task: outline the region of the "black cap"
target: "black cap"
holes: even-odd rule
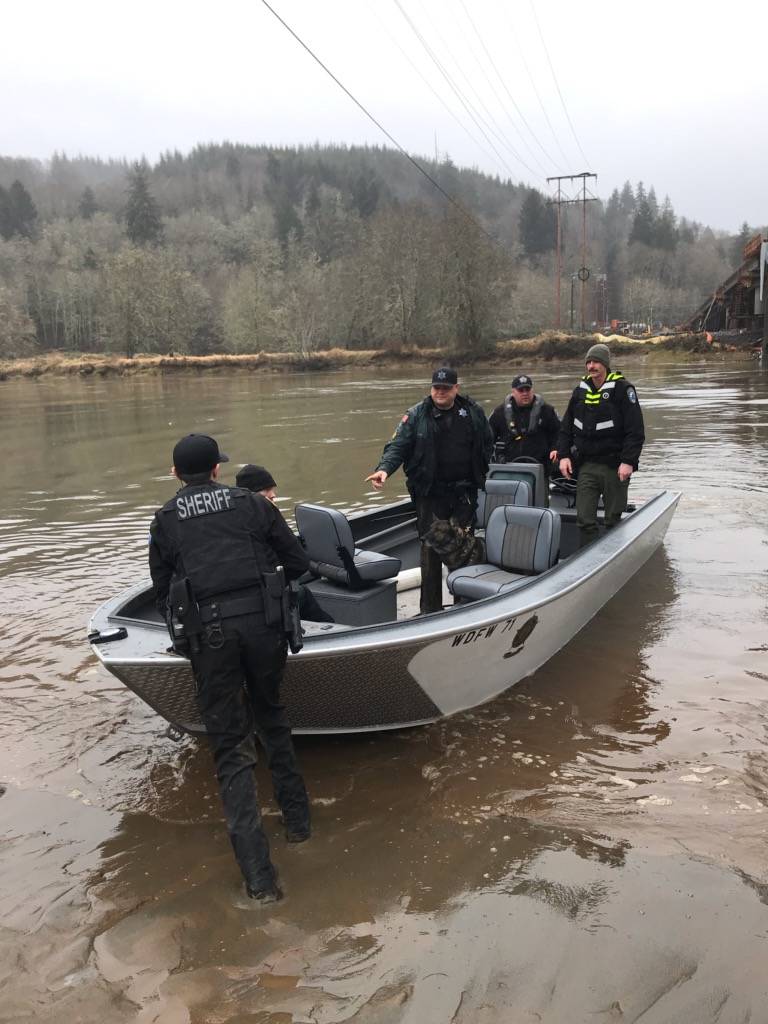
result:
[[[457,373],[455,369],[448,367],[440,367],[433,372],[432,379],[432,385],[443,386],[452,386],[458,383]]]
[[[256,492],[273,488],[277,486],[276,482],[268,470],[261,466],[248,464],[240,469],[236,476],[236,485],[247,489]]]
[[[520,374],[513,379],[511,385],[512,389],[527,388],[533,388],[533,381],[528,375]]]
[[[173,450],[173,465],[180,473],[193,474],[202,473],[212,470],[215,465],[229,461],[228,456],[221,452],[217,443],[211,436],[199,434],[189,434],[178,441]]]

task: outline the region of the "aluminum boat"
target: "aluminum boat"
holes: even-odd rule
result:
[[[485,529],[488,561],[447,575],[444,611],[423,615],[418,614],[419,541],[412,501],[406,500],[346,517],[336,510],[313,505],[296,506],[296,522],[316,573],[309,585],[319,603],[334,616],[335,623],[304,622],[304,648],[288,657],[282,692],[294,730],[299,733],[336,733],[391,729],[427,724],[487,702],[537,670],[568,642],[629,581],[661,544],[681,495],[664,490],[630,508],[617,525],[580,550],[573,495],[548,488],[539,468],[526,463],[492,464],[478,512],[480,533]],[[110,599],[92,615],[88,635],[97,642],[93,649],[106,668],[181,733],[204,733],[196,702],[194,677],[188,660],[171,652],[166,626],[155,609],[151,583],[147,580]]]

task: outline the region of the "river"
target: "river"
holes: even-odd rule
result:
[[[285,515],[302,499],[351,510],[393,500],[405,491],[401,472],[377,495],[363,481],[405,409],[425,394],[428,370],[374,367],[321,375],[206,375],[117,380],[44,379],[0,383],[0,407],[5,471],[0,523],[0,1020],[162,1024],[242,1023],[573,1024],[738,1024],[768,1021],[767,719],[768,377],[747,363],[691,364],[633,361],[624,368],[641,395],[648,439],[631,493],[638,498],[662,486],[684,492],[663,548],[566,648],[534,676],[488,705],[427,728],[359,737],[300,738],[297,746],[313,802],[315,833],[302,847],[285,847],[262,765],[258,781],[287,899],[266,912],[247,905],[223,826],[207,749],[191,740],[170,741],[161,720],[98,665],[85,641],[86,620],[97,604],[146,575],[147,530],[151,514],[175,490],[168,471],[174,440],[192,430],[211,432],[231,458],[224,481],[245,461],[261,462],[275,474]],[[531,368],[538,390],[562,412],[581,366],[545,364]],[[462,385],[489,410],[506,394],[510,373],[472,371]]]

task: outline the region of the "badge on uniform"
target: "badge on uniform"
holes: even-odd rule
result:
[[[463,408],[459,410],[458,415],[462,417],[466,417],[468,415],[467,410]]]
[[[627,396],[630,402],[634,404],[637,402],[637,398],[636,393],[634,389],[630,387],[627,390]]]
[[[609,399],[610,395],[610,391],[603,391],[602,394],[602,398],[605,399]]]

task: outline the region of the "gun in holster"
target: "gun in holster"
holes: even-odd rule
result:
[[[277,630],[285,635],[292,653],[297,653],[303,646],[302,632],[298,604],[298,584],[294,582],[287,583],[284,567],[278,566],[273,573],[263,573],[264,609],[265,621],[267,625]]]
[[[167,624],[174,651],[184,656],[199,653],[199,639],[204,630],[197,604],[188,578],[174,580],[170,585],[168,603]]]

